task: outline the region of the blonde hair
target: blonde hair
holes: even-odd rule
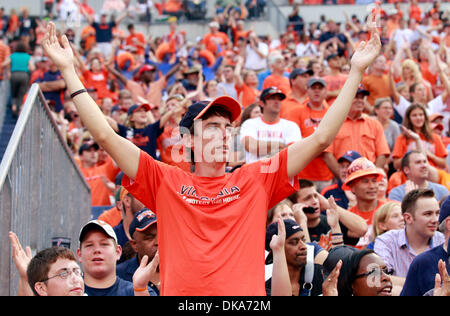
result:
[[[378,209],[374,215],[373,224],[373,241],[377,237],[385,232],[385,231],[378,227],[379,222],[380,223],[385,223],[389,218],[394,208],[397,207],[401,208],[401,207],[400,203],[392,201],[393,202],[388,202],[383,205]]]
[[[403,61],[402,65],[402,69],[404,68],[408,68],[412,70],[414,75],[415,81],[416,82],[422,82],[422,75],[419,68],[418,64],[411,59],[407,59]],[[402,76],[402,81],[406,80],[403,77],[403,73]]]

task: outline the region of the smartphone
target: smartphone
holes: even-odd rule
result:
[[[311,214],[315,213],[316,209],[317,208],[311,207],[304,207],[303,210],[304,213],[307,214]]]

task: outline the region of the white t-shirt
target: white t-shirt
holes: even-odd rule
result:
[[[281,119],[276,123],[271,124],[264,122],[262,117],[255,118],[246,120],[242,125],[240,131],[241,142],[244,143],[244,137],[250,137],[256,140],[279,142],[285,145],[288,145],[302,139],[301,132],[297,124],[291,121]],[[246,163],[251,163],[271,156],[268,154],[258,156],[246,151],[245,154]]]
[[[266,69],[268,67],[267,62],[267,57],[269,53],[269,49],[268,45],[262,42],[258,42],[258,50],[266,57],[262,58],[256,52],[256,51],[252,49],[250,45],[247,45],[246,50],[246,56],[245,69],[256,70]]]

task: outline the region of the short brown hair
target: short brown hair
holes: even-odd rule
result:
[[[429,189],[414,189],[404,196],[404,197],[401,204],[402,214],[406,213],[407,212],[414,216],[415,214],[415,208],[417,201],[421,198],[435,198],[435,195],[433,190]]]
[[[59,259],[65,259],[77,262],[76,258],[74,254],[70,249],[62,247],[52,247],[43,250],[37,253],[31,260],[28,266],[27,271],[28,282],[35,296],[39,296],[35,289],[35,284],[38,282],[42,282],[48,278],[48,274],[51,265],[55,263]]]

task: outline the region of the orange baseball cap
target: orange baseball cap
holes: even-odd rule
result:
[[[353,161],[350,165],[347,171],[347,176],[345,182],[342,186],[342,190],[350,190],[349,183],[359,178],[370,175],[378,175],[377,181],[381,181],[384,175],[379,172],[373,162],[364,157],[362,157]]]

